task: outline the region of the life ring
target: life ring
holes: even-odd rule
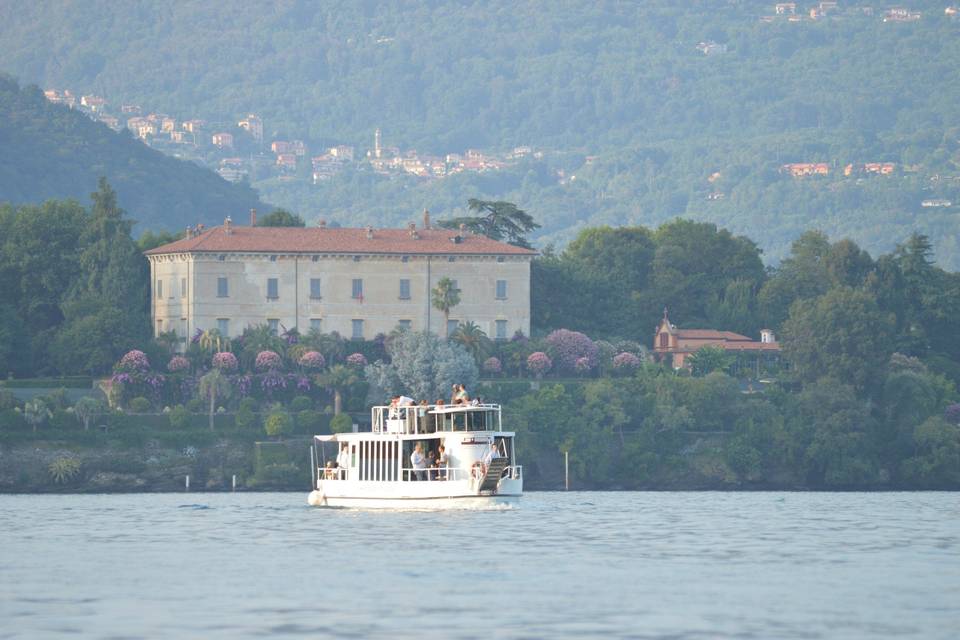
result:
[[[486,467],[482,461],[475,461],[471,467],[471,477],[478,480],[484,476],[486,471]]]

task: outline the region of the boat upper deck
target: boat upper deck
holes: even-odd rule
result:
[[[428,405],[427,404],[399,406],[374,406],[371,410],[372,432],[378,433],[405,434],[409,435],[426,434],[441,432],[501,431],[501,406],[496,404]]]

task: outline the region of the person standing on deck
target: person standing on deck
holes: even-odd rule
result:
[[[416,480],[426,480],[426,459],[423,453],[423,444],[418,442],[410,458],[411,464],[414,470]]]

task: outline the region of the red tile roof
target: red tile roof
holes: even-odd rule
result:
[[[733,332],[702,329],[678,329],[671,332],[680,340],[710,340],[733,341],[751,341],[751,338]]]
[[[374,229],[372,238],[367,238],[367,230],[363,228],[248,227],[234,225],[229,235],[223,227],[214,227],[190,238],[186,238],[146,251],[146,255],[195,252],[227,253],[232,252],[400,254],[511,255],[535,255],[536,251],[493,240],[484,236],[467,233],[458,244],[454,240],[458,231],[445,229],[417,229],[417,239],[411,237],[409,229]]]

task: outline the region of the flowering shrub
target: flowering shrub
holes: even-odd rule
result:
[[[363,354],[359,353],[353,353],[346,358],[346,363],[351,366],[358,367],[363,367],[367,365],[367,359]]]
[[[225,372],[230,372],[235,371],[238,367],[238,361],[235,355],[230,352],[218,352],[213,355],[212,362],[213,367]]]
[[[574,369],[577,373],[581,373],[581,374],[589,372],[592,368],[592,364],[590,359],[586,357],[580,357],[575,361],[574,365]]]
[[[311,388],[311,384],[309,378],[301,375],[296,377],[296,387],[298,391],[309,391]]]
[[[557,359],[559,367],[565,370],[572,370],[577,371],[577,361],[582,358],[586,358],[589,364],[589,368],[593,368],[597,363],[598,347],[589,337],[582,333],[563,329],[559,329],[552,332],[547,336],[546,341]]]
[[[632,353],[626,352],[622,352],[614,356],[612,363],[615,371],[622,372],[630,372],[635,370],[640,366],[641,362],[640,358]]]
[[[553,363],[546,353],[537,351],[531,354],[527,359],[527,369],[531,372],[538,376],[542,375],[550,370]]]
[[[261,389],[267,397],[272,399],[275,395],[283,391],[287,388],[287,381],[285,376],[274,369],[272,369],[261,377],[260,384]]]
[[[955,403],[948,406],[945,411],[944,416],[945,420],[950,423],[960,425],[960,403]]]
[[[483,364],[483,368],[484,372],[494,374],[499,374],[502,370],[502,365],[499,359],[495,357],[490,357],[485,360]]]
[[[255,367],[259,370],[271,370],[278,369],[282,363],[280,356],[274,351],[265,350],[258,353],[255,360]]]
[[[250,393],[252,382],[251,376],[247,375],[239,375],[232,381],[236,387],[240,397],[247,397]]]
[[[174,373],[188,370],[190,366],[190,362],[184,356],[176,355],[171,358],[167,365],[168,372]]]
[[[322,369],[325,365],[325,359],[323,355],[316,351],[308,351],[301,356],[299,360],[300,366],[306,369],[310,369],[317,370]]]
[[[137,350],[131,350],[122,357],[115,369],[118,372],[140,372],[150,370],[150,365],[148,359],[144,352]]]

